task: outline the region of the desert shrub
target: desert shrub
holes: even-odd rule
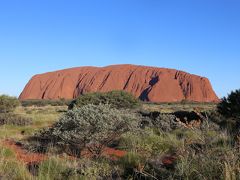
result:
[[[157,128],[158,128],[158,130],[165,132],[169,132],[178,128],[179,128],[183,127],[176,121],[176,116],[175,116],[171,114],[161,114],[153,121],[153,125]]]
[[[161,113],[158,111],[153,111],[141,110],[137,112],[141,115],[141,116],[145,118],[149,118],[153,120],[155,120]]]
[[[5,114],[0,114],[0,126],[3,125],[13,125],[22,126],[31,125],[32,123],[32,119],[30,118],[24,117],[19,115],[8,113],[3,113]]]
[[[134,129],[138,126],[135,115],[126,113],[125,111],[121,111],[116,109],[112,109],[109,105],[104,105],[87,105],[82,107],[78,109],[71,110],[61,117],[59,121],[50,128],[41,131],[36,135],[40,140],[52,142],[64,149],[68,148],[71,153],[75,153],[79,156],[82,149],[87,148],[94,156],[98,156],[101,154],[104,147],[110,144],[124,133],[130,130]]]
[[[96,105],[103,104],[111,104],[112,107],[117,108],[125,108],[129,109],[139,107],[140,105],[140,103],[138,99],[137,99],[132,95],[131,94],[124,91],[110,91],[112,92],[102,93],[97,93],[99,92],[93,93],[89,93],[79,96],[77,99],[73,100],[69,106],[69,109],[72,109],[76,107],[81,107],[85,105],[92,104]]]
[[[71,102],[71,100],[59,99],[61,100],[27,100],[21,101],[21,105],[24,107],[36,106],[37,107],[52,106],[68,106]]]
[[[224,122],[223,120],[223,125],[227,127],[229,132],[231,132],[234,137],[235,135],[236,139],[236,143],[240,144],[239,135],[240,137],[240,90],[235,90],[237,91],[232,91],[228,96],[223,98],[221,102],[218,104],[217,109],[219,113],[223,116],[227,118]]]
[[[233,91],[226,97],[224,97],[218,105],[217,108],[219,113],[228,118],[234,118],[239,119],[240,117],[240,90],[235,90],[237,91]]]
[[[221,125],[221,124],[225,119],[226,121],[226,117],[225,117],[216,110],[214,110],[206,112],[206,115],[209,120],[219,125]]]
[[[19,100],[17,98],[5,95],[1,95],[0,98],[0,113],[6,113],[13,112],[17,106],[21,105],[20,104]]]
[[[169,132],[178,128],[182,128],[181,123],[180,125],[178,121],[177,123],[177,118],[174,114],[162,113],[161,113],[157,111],[149,112],[140,111],[137,113],[139,113],[143,129],[145,127],[155,128],[159,131],[164,132]]]
[[[215,131],[220,130],[221,126],[221,124],[218,124],[213,121],[210,119],[206,119],[202,121],[200,125],[200,129],[204,131],[205,129],[205,131],[208,130],[217,130]]]
[[[202,125],[205,126],[207,122],[209,126],[210,124],[210,128],[214,130],[219,130],[220,128],[223,129],[228,129],[227,126],[227,124],[225,123],[227,120],[227,118],[222,115],[216,110],[213,110],[205,112],[206,119],[202,122]]]

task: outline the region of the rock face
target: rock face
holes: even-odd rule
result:
[[[72,99],[85,93],[92,92],[105,92],[115,90],[123,90],[131,93],[135,96],[140,98],[141,100],[153,102],[176,102],[184,100],[200,102],[214,102],[219,100],[212,88],[211,84],[207,78],[201,77],[177,70],[142,66],[128,65],[112,65],[114,66],[101,67],[82,67],[63,70],[36,75],[30,80],[18,99],[24,100],[31,99],[58,99],[63,98],[68,99]]]

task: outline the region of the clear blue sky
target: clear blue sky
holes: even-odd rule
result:
[[[54,70],[84,65],[101,66],[113,64],[137,64],[173,68],[208,77],[217,93],[221,97],[234,89],[240,88],[240,0],[234,0],[83,0],[1,0],[0,6],[0,93],[18,96],[32,75]]]

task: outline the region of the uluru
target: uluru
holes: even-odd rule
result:
[[[179,102],[184,100],[198,102],[215,102],[219,100],[211,85],[210,81],[206,78],[181,71],[172,69],[153,67],[134,65],[111,65],[113,66],[101,67],[80,67],[50,72],[33,76],[24,89],[19,98],[21,100],[45,99],[52,100],[64,98],[65,99],[73,99],[83,94],[91,92],[106,92],[114,90],[123,90],[130,93],[144,101],[155,102]]]

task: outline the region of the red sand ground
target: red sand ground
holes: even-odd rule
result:
[[[24,163],[28,164],[33,163],[40,162],[44,160],[48,159],[48,156],[44,154],[36,153],[31,153],[25,150],[20,146],[16,145],[16,143],[12,140],[6,139],[8,140],[4,140],[1,144],[6,147],[12,150],[16,155],[17,159]],[[115,149],[106,147],[103,152],[102,156],[113,158],[113,159],[123,157],[126,153],[126,151],[117,150]],[[87,157],[91,157],[91,155],[90,153],[85,151],[84,156]],[[70,157],[68,158],[72,159],[75,157]]]
[[[16,143],[12,140],[7,139],[0,143],[4,146],[12,150],[16,155],[17,159],[27,165],[36,164],[38,164],[43,161],[48,159],[48,156],[44,154],[36,153],[32,153],[28,152],[25,150],[20,146],[16,145]],[[127,152],[125,151],[118,150],[111,148],[105,148],[103,153],[102,156],[108,157],[112,159],[113,160],[115,160],[126,155]],[[175,156],[165,156],[164,158],[163,156],[162,162],[163,166],[168,167],[169,167],[173,166],[176,161],[177,157]],[[91,154],[85,151],[85,155],[84,156],[88,158],[91,157]],[[70,157],[69,155],[69,159],[75,159],[74,157]]]
[[[17,159],[24,163],[29,164],[27,163],[40,162],[47,159],[47,156],[43,154],[37,153],[32,153],[28,152],[25,150],[20,146],[16,145],[16,143],[12,140],[6,140],[2,142],[2,145],[12,150],[16,155]]]

